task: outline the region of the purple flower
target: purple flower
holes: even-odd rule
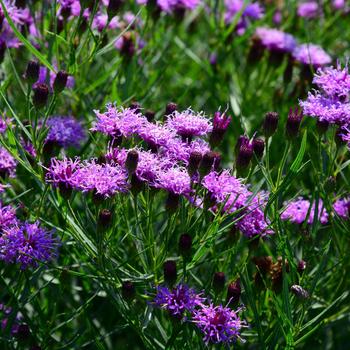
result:
[[[203,112],[197,113],[194,112],[190,109],[185,110],[187,111],[179,112],[175,111],[172,115],[168,117],[166,124],[168,128],[176,131],[178,135],[184,138],[190,138],[196,136],[202,136],[208,133],[212,130],[212,126],[210,121],[205,116]]]
[[[29,9],[27,8],[20,8],[15,5],[15,0],[3,0],[4,4],[9,16],[14,23],[18,25],[24,25],[29,23],[31,18]],[[3,9],[2,11],[2,6],[0,6],[0,13],[3,17],[4,16]],[[7,20],[5,19],[5,20],[7,24]]]
[[[15,208],[14,208],[9,205],[4,207],[0,201],[0,231],[2,232],[7,229],[18,224],[18,220],[16,216],[16,212]]]
[[[255,34],[263,46],[267,49],[271,51],[284,52],[288,53],[293,51],[296,46],[296,41],[292,35],[279,30],[266,27],[257,27]]]
[[[317,2],[315,1],[307,1],[309,2],[302,3],[298,5],[297,13],[300,17],[309,18],[314,18],[318,16],[319,14],[319,6]]]
[[[313,223],[316,209],[315,207],[315,203],[313,203],[310,210],[310,200],[304,200],[301,196],[296,200],[286,204],[286,208],[281,215],[281,220],[288,220],[293,223],[300,224],[304,223],[307,217],[307,221],[308,225]],[[319,199],[318,206],[318,219],[322,224],[326,224],[328,221],[328,214],[324,208],[323,203],[321,199]]]
[[[46,175],[46,181],[56,186],[61,186],[63,185],[68,188],[72,188],[75,186],[77,173],[81,166],[81,161],[77,158],[73,160],[68,158],[64,158],[63,160],[59,160],[56,158],[51,158],[50,166]]]
[[[110,135],[114,137],[122,135],[126,137],[130,137],[134,134],[139,132],[147,121],[147,119],[140,114],[137,110],[129,108],[117,107],[111,104],[107,104],[107,110],[105,113],[101,113],[98,111],[94,111],[97,117],[97,121],[94,127],[90,130],[101,132],[105,134]]]
[[[202,332],[204,335],[203,341],[207,344],[212,343],[216,344],[221,343],[228,345],[235,342],[238,339],[242,340],[240,336],[241,329],[247,326],[245,321],[243,321],[239,318],[238,314],[229,307],[210,305],[208,306],[204,305],[197,310],[194,310],[193,315],[193,321]]]
[[[173,12],[174,10],[181,9],[186,9],[193,10],[200,4],[201,0],[157,0],[157,4],[162,11],[169,13]],[[137,4],[143,5],[147,4],[148,0],[137,0]]]
[[[181,319],[186,311],[192,313],[197,306],[201,305],[204,299],[199,296],[195,291],[195,290],[183,284],[180,284],[171,290],[166,287],[157,287],[157,294],[153,302],[159,307],[165,309],[169,312],[171,316]]]
[[[157,124],[145,122],[138,131],[138,135],[150,146],[154,148],[155,146],[159,147],[160,146],[166,146],[170,141],[176,137],[176,132],[163,125],[157,123]]]
[[[9,175],[10,177],[14,177],[15,175],[16,170],[17,162],[12,156],[5,148],[1,147],[0,148],[0,176],[4,176]]]
[[[344,218],[349,218],[350,210],[350,198],[342,198],[344,199],[340,199],[336,200],[334,204],[333,203],[333,208],[335,212],[339,217]]]
[[[312,44],[301,44],[295,48],[292,54],[295,60],[305,65],[312,65],[317,68],[318,67],[324,66],[331,63],[332,59],[320,46]]]
[[[7,127],[11,125],[11,119],[6,117],[6,115],[2,115],[4,116],[0,117],[0,134],[6,133],[5,132],[7,128]]]
[[[102,164],[98,164],[94,159],[89,161],[85,161],[77,171],[73,183],[75,188],[84,192],[93,191],[96,193],[105,197],[109,197],[119,192],[127,192],[128,188],[127,179],[127,171],[118,165]]]
[[[21,265],[21,269],[25,269],[31,266],[36,268],[38,265],[38,261],[46,263],[52,260],[56,256],[58,241],[53,236],[51,232],[41,228],[39,222],[31,223],[25,223],[19,227],[12,227],[6,230],[0,238],[0,259],[9,264],[12,263],[17,263]]]
[[[174,194],[181,195],[188,195],[191,191],[191,182],[190,177],[186,169],[177,167],[174,167],[169,169],[158,174],[157,183],[158,183],[157,187],[164,189]]]
[[[344,8],[346,4],[346,1],[344,0],[332,0],[332,7],[337,10],[345,9]]]
[[[47,124],[49,130],[46,138],[46,142],[50,141],[54,142],[65,148],[71,147],[70,146],[78,148],[86,136],[85,131],[80,122],[77,121],[74,117],[70,116],[53,116],[48,119]]]

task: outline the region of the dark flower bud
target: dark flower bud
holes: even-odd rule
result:
[[[292,107],[289,112],[286,124],[286,134],[289,139],[292,139],[297,137],[299,132],[300,125],[303,117],[302,111],[299,111],[297,106],[293,111]]]
[[[178,194],[172,192],[168,192],[168,195],[165,206],[167,212],[171,215],[175,213],[179,207],[180,197]]]
[[[71,6],[63,6],[61,9],[61,14],[64,19],[64,20],[68,20],[67,19],[71,14]]]
[[[186,257],[187,257],[190,255],[192,248],[192,237],[188,234],[184,233],[186,234],[182,234],[179,239],[179,250],[180,254]]]
[[[54,81],[53,86],[54,93],[58,94],[59,93],[63,91],[66,86],[68,78],[68,74],[64,71],[59,71],[56,76]]]
[[[264,133],[267,138],[271,136],[276,132],[278,125],[279,116],[277,112],[270,112],[266,113],[263,126]]]
[[[306,268],[306,262],[304,260],[300,260],[298,263],[297,268],[297,270],[301,275],[303,272]]]
[[[6,47],[6,43],[4,42],[0,42],[0,63],[2,63],[4,59],[5,55]]]
[[[188,167],[188,172],[191,177],[195,174],[198,169],[200,163],[202,159],[202,155],[201,153],[197,151],[193,151],[190,155]]]
[[[329,122],[326,120],[321,120],[317,119],[316,126],[316,128],[319,134],[322,135],[326,133],[328,129],[329,126]]]
[[[215,292],[215,293],[219,293],[224,289],[226,281],[226,277],[224,273],[225,272],[216,272],[213,277],[212,285]]]
[[[258,159],[262,158],[264,152],[265,144],[264,140],[260,138],[255,138],[252,143],[253,145],[253,150]]]
[[[301,299],[307,299],[309,297],[309,293],[303,288],[299,285],[292,285],[290,289],[292,293],[296,296]]]
[[[130,150],[127,155],[126,161],[125,162],[125,166],[129,174],[130,175],[134,173],[136,171],[138,163],[139,157],[139,155],[137,151],[135,150]]]
[[[98,220],[98,227],[100,227],[102,229],[106,229],[110,226],[112,219],[112,214],[110,210],[106,209],[102,209],[99,213]]]
[[[78,34],[81,35],[85,33],[88,27],[88,23],[87,19],[83,18],[82,18],[79,25],[78,30]],[[63,25],[62,29],[63,31],[63,27],[64,27]],[[59,21],[58,24],[59,26]]]
[[[23,341],[27,340],[30,336],[30,329],[28,325],[26,324],[20,324],[12,330],[13,335],[20,340]]]
[[[141,111],[141,106],[139,102],[135,101],[133,101],[130,105],[130,109],[134,110],[136,114],[137,113],[140,113]]]
[[[216,154],[214,152],[210,151],[206,153],[205,153],[200,163],[199,169],[199,173],[201,177],[203,177],[207,175],[211,170],[214,163],[215,158]]]
[[[134,55],[135,51],[135,47],[134,40],[131,34],[132,33],[126,32],[122,37],[122,44],[120,50],[121,54],[126,57],[131,57]]]
[[[40,66],[38,62],[34,61],[29,61],[27,65],[25,76],[25,78],[27,81],[29,85],[31,85],[36,82],[39,78]]]
[[[111,19],[115,16],[116,16],[118,12],[121,8],[123,4],[124,1],[120,0],[109,0],[109,3],[107,9],[108,18]]]
[[[221,168],[221,159],[222,161],[221,154],[218,152],[214,152],[214,154],[215,154],[213,167],[215,171],[219,171]]]
[[[144,186],[144,182],[138,178],[136,174],[132,174],[130,181],[131,187],[130,189],[133,195],[136,196],[142,191]]]
[[[229,306],[234,307],[235,307],[238,305],[241,294],[241,290],[240,279],[238,279],[234,282],[230,283],[227,289],[227,296],[226,298],[228,304],[229,302]]]
[[[126,281],[122,283],[121,291],[122,295],[122,297],[127,301],[132,301],[135,297],[136,293],[136,289],[134,284],[130,281]]]
[[[43,108],[46,104],[48,99],[49,93],[49,89],[47,85],[45,84],[37,84],[33,89],[33,94],[32,101],[34,105],[37,109]]]
[[[155,112],[150,110],[149,110],[145,112],[145,116],[148,121],[149,122],[150,122],[154,121],[155,117]]]
[[[244,135],[240,135],[237,140],[235,147],[235,155],[237,156],[242,145],[246,143],[249,143],[249,139],[248,137]]]
[[[164,281],[170,285],[171,285],[175,284],[177,277],[177,271],[176,262],[171,260],[169,260],[165,262],[163,266],[164,277]]]
[[[167,116],[173,114],[177,109],[177,104],[172,102],[171,102],[166,105],[165,116]]]
[[[26,6],[26,0],[16,0],[15,2],[15,6],[19,8],[25,8]]]
[[[250,143],[243,143],[240,148],[236,159],[236,168],[239,170],[244,170],[248,168],[253,156],[253,145]]]

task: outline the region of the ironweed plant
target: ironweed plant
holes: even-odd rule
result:
[[[234,348],[257,349],[346,349],[350,330],[349,269],[350,196],[349,191],[350,106],[349,39],[349,3],[337,0],[319,2],[223,0],[98,0],[0,0],[0,285],[1,349],[219,349]]]

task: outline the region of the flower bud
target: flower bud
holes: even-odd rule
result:
[[[165,206],[167,212],[171,215],[175,213],[179,207],[180,197],[178,194],[172,192],[168,192],[168,195]]]
[[[298,263],[297,267],[297,271],[301,274],[303,273],[306,268],[306,262],[304,260],[300,260]]]
[[[49,93],[49,89],[47,85],[45,84],[37,84],[33,89],[33,94],[32,101],[34,105],[37,109],[43,108],[46,104],[48,99]]]
[[[302,111],[299,112],[298,108],[296,107],[293,111],[292,107],[289,112],[286,124],[286,134],[289,139],[292,139],[297,137],[299,132],[300,125],[303,117]]]
[[[136,114],[137,113],[140,113],[141,111],[141,106],[139,102],[135,101],[133,101],[130,105],[130,109],[134,110]]]
[[[236,159],[236,168],[239,170],[244,170],[248,168],[253,156],[253,145],[250,143],[243,143],[240,148]]]
[[[68,18],[71,14],[71,6],[67,5],[69,6],[63,6],[61,9],[60,13],[64,20],[67,20]]]
[[[213,277],[213,283],[212,281],[213,290],[216,292],[214,293],[219,293],[224,289],[226,281],[226,277],[224,273],[225,272],[216,272]]]
[[[224,113],[217,112],[214,114],[213,125],[213,129],[209,139],[209,144],[210,142],[211,147],[215,147],[219,145],[221,142],[228,127],[231,120],[231,117],[227,117]]]
[[[135,297],[136,293],[136,289],[134,284],[130,281],[126,281],[122,283],[121,292],[123,299],[125,299],[127,301],[132,301]]]
[[[108,18],[111,19],[116,16],[118,12],[122,6],[124,2],[125,1],[119,0],[109,0],[109,3],[107,9]]]
[[[265,144],[264,140],[260,138],[254,138],[252,143],[253,145],[253,150],[255,154],[258,159],[262,158],[264,152]]]
[[[188,167],[188,173],[190,176],[191,177],[195,174],[198,169],[200,163],[202,159],[202,155],[201,153],[197,151],[193,151],[190,155]]]
[[[241,294],[241,290],[240,279],[238,279],[234,282],[230,283],[227,289],[227,296],[226,298],[228,304],[229,302],[229,306],[234,307],[235,307],[238,305]]]
[[[39,63],[35,61],[29,61],[27,65],[25,76],[25,78],[27,81],[29,85],[31,85],[37,81],[39,79],[40,67]]]
[[[172,102],[170,102],[166,105],[165,116],[167,116],[173,114],[177,109],[177,104]]]
[[[185,233],[181,235],[179,241],[179,251],[182,256],[187,257],[190,255],[192,248],[192,237],[188,234]]]
[[[215,157],[215,153],[211,151],[205,153],[200,163],[199,169],[199,173],[202,178],[208,174],[211,170],[214,163]]]
[[[148,121],[149,122],[150,122],[154,121],[155,117],[155,112],[150,110],[149,110],[145,112],[145,116]]]
[[[248,137],[244,135],[240,135],[237,140],[235,147],[235,155],[237,156],[239,152],[240,148],[243,145],[241,144],[249,143],[249,139]]]
[[[112,214],[110,210],[106,209],[102,209],[99,213],[98,222],[98,227],[99,227],[104,230],[108,228],[110,225],[112,221]]]
[[[62,92],[66,86],[68,78],[68,74],[64,71],[59,71],[56,76],[53,85],[53,89],[55,94],[58,94]]]
[[[164,277],[164,281],[170,285],[171,285],[175,284],[177,277],[177,271],[176,262],[171,260],[169,260],[165,262],[163,266]]]
[[[125,166],[129,174],[130,175],[134,173],[136,171],[138,163],[139,157],[139,155],[137,151],[135,150],[130,150],[127,155],[126,161],[125,162]]]
[[[303,288],[299,285],[292,285],[290,289],[292,293],[296,296],[301,299],[306,299],[310,296],[309,295],[308,291]]]
[[[264,133],[267,138],[273,135],[276,131],[277,130],[279,117],[278,113],[274,112],[269,112],[267,113],[266,113],[263,126]]]
[[[316,128],[319,134],[322,135],[326,133],[328,129],[329,126],[329,122],[326,120],[321,120],[317,119],[316,126]]]
[[[30,330],[28,325],[26,324],[21,324],[13,328],[12,331],[12,332],[15,337],[20,340],[23,341],[27,340],[30,336]]]

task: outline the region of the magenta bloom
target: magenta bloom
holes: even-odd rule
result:
[[[191,182],[190,177],[186,169],[174,167],[158,174],[158,180],[157,178],[158,185],[157,187],[164,189],[174,194],[183,195],[188,195],[191,191]]]
[[[310,201],[304,199],[300,197],[300,198],[287,204],[286,208],[281,215],[281,220],[288,220],[293,223],[301,224],[307,219],[307,224],[312,224],[314,220],[315,212],[315,203],[313,203],[310,210]],[[322,224],[326,224],[328,221],[328,214],[324,208],[323,203],[321,199],[319,199],[318,206],[318,219]]]
[[[155,123],[146,122],[139,128],[138,134],[149,146],[153,147],[166,146],[170,141],[176,137],[176,132],[161,124]]]
[[[67,148],[72,146],[78,148],[83,140],[85,139],[86,135],[85,131],[81,123],[71,116],[53,116],[48,119],[47,124],[49,130],[46,138],[46,142],[50,141],[56,143],[62,147]]]
[[[261,43],[263,47],[271,51],[284,52],[288,53],[293,51],[296,46],[296,41],[292,35],[279,30],[266,27],[257,27],[255,34]]]
[[[317,2],[315,1],[307,1],[309,2],[302,3],[298,5],[297,13],[300,17],[309,18],[314,18],[318,16],[319,14],[319,6]]]
[[[92,191],[105,197],[109,197],[119,192],[127,192],[128,188],[127,179],[127,171],[118,165],[103,164],[99,164],[94,160],[89,161],[85,161],[77,171],[74,178],[74,187],[84,192]]]
[[[134,109],[119,107],[117,107],[111,104],[107,104],[107,110],[105,113],[101,113],[98,111],[94,111],[97,117],[97,121],[94,127],[90,130],[98,131],[111,136],[116,137],[122,135],[126,137],[130,137],[134,134],[139,132],[147,121],[146,117],[143,117],[141,113]]]
[[[16,170],[17,162],[12,156],[5,148],[1,147],[0,148],[0,176],[7,176],[14,177],[15,175]]]
[[[184,138],[190,138],[196,136],[202,136],[208,134],[212,129],[212,125],[210,121],[205,116],[202,112],[198,113],[193,112],[191,109],[187,109],[186,111],[180,112],[175,111],[171,116],[169,116],[166,124],[168,128],[176,131],[178,135]]]
[[[0,231],[2,232],[7,229],[18,224],[18,220],[16,216],[16,209],[9,205],[4,207],[0,201]]]
[[[81,161],[77,158],[73,160],[68,158],[64,158],[63,160],[59,160],[56,158],[51,158],[51,162],[50,166],[46,175],[46,181],[56,186],[64,186],[68,188],[73,188],[76,183],[77,170],[81,168]]]
[[[238,315],[237,312],[228,307],[221,306],[215,306],[211,303],[209,306],[203,305],[198,310],[194,310],[193,315],[193,321],[202,332],[204,335],[203,341],[207,344],[212,343],[216,344],[221,343],[228,345],[235,342],[238,338],[242,341],[240,335],[242,328],[247,327],[246,322],[241,320]]]
[[[168,311],[171,316],[181,319],[186,311],[192,313],[196,307],[200,305],[205,300],[202,298],[194,290],[183,284],[180,284],[171,290],[166,287],[157,287],[157,294],[154,300],[155,305]]]
[[[340,199],[336,200],[334,204],[333,203],[333,208],[335,212],[339,217],[344,218],[349,218],[350,212],[350,198],[342,198],[344,199]]]
[[[4,232],[0,238],[0,259],[9,264],[14,263],[20,264],[22,270],[30,267],[38,267],[38,261],[46,263],[52,260],[57,254],[58,241],[53,236],[52,232],[46,230],[40,227],[39,221],[32,224],[25,223],[19,227],[15,226],[8,229]]]
[[[312,65],[317,68],[323,66],[330,64],[332,60],[331,58],[320,46],[312,44],[304,44],[297,46],[294,50],[292,54],[295,60],[305,65]]]

